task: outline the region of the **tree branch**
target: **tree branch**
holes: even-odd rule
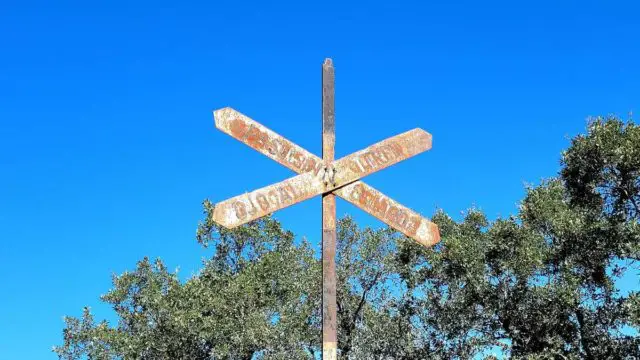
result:
[[[579,325],[580,339],[580,343],[586,354],[586,359],[589,360],[595,360],[595,359],[588,344],[587,345],[587,340],[584,331],[585,324],[584,319],[584,313],[582,309],[578,307],[576,311],[576,315]]]
[[[363,306],[366,301],[366,296],[369,291],[373,288],[382,274],[382,272],[378,272],[374,278],[369,286],[365,289],[363,289],[363,292],[359,303],[357,308],[353,315],[352,321],[353,327],[355,327],[355,323],[357,319],[357,317]]]

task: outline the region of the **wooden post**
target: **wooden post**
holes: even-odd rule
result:
[[[323,273],[322,284],[322,360],[335,360],[337,356],[337,318],[336,295],[336,266],[335,262],[336,248],[336,218],[335,195],[330,192],[322,195],[322,219],[323,223],[322,242],[322,269]],[[331,166],[335,156],[334,148],[335,142],[335,119],[334,96],[334,68],[331,59],[326,58],[322,66],[322,114],[323,120],[322,149],[322,156],[325,167],[325,182],[334,181],[334,170]]]

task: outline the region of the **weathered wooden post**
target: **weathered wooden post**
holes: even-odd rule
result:
[[[322,195],[322,270],[323,274],[322,285],[322,351],[324,360],[336,360],[337,344],[336,273],[335,257],[336,253],[336,217],[335,196],[331,191]],[[334,182],[334,169],[331,164],[334,160],[335,133],[334,68],[331,59],[326,59],[322,66],[322,119],[323,123],[322,136],[322,156],[326,172],[325,181]]]

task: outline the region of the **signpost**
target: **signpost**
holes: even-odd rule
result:
[[[322,194],[322,261],[323,267],[322,316],[323,360],[337,359],[337,331],[335,254],[336,250],[336,220],[335,199],[336,195],[355,205],[421,244],[425,246],[431,246],[440,240],[439,231],[436,225],[412,210],[403,206],[359,179],[430,149],[432,144],[432,135],[418,128],[387,139],[338,160],[334,160],[335,130],[334,89],[334,69],[331,59],[326,59],[322,67],[322,159],[316,156],[255,121],[231,108],[225,108],[214,111],[215,124],[217,128],[299,174],[284,181],[216,203],[213,215],[214,221],[228,228],[233,228],[302,201]]]

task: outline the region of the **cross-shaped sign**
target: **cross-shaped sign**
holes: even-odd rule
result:
[[[212,220],[228,228],[233,228],[317,195],[322,195],[323,231],[322,241],[323,279],[323,359],[336,359],[337,337],[335,258],[336,239],[335,216],[335,194],[348,201],[425,246],[431,246],[440,240],[438,227],[412,210],[403,206],[360,180],[363,177],[430,149],[432,143],[430,134],[420,129],[415,129],[387,139],[338,160],[334,160],[335,128],[334,105],[334,69],[331,59],[326,59],[322,67],[323,149],[323,158],[318,157],[255,121],[231,108],[225,108],[214,111],[215,124],[217,128],[299,174],[281,182],[216,203]]]

